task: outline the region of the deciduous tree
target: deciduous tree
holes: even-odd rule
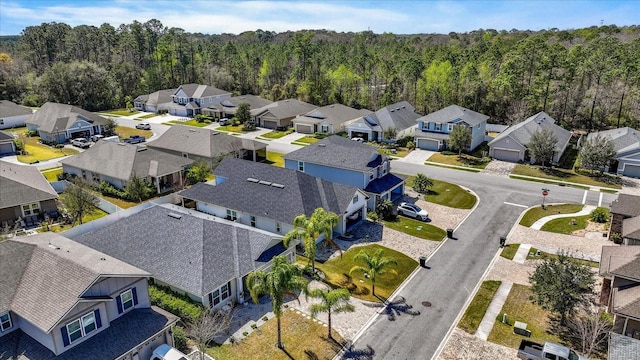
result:
[[[598,135],[584,142],[580,150],[580,158],[582,166],[591,169],[596,169],[603,173],[605,167],[609,165],[611,161],[615,158],[616,154],[612,140],[608,137]]]
[[[83,223],[82,216],[90,214],[97,209],[99,201],[97,197],[89,191],[88,186],[80,180],[77,180],[72,183],[67,184],[61,198],[65,208],[79,221],[79,225]]]
[[[469,127],[461,125],[456,125],[453,129],[449,136],[448,144],[451,149],[458,152],[458,156],[460,157],[463,150],[466,151],[471,146],[472,138],[471,130]]]
[[[558,140],[551,130],[547,129],[542,129],[533,133],[527,146],[531,157],[536,163],[540,163],[543,167],[546,163],[551,163],[553,158]]]

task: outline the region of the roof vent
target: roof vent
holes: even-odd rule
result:
[[[47,245],[51,248],[55,250],[59,250],[61,248],[57,246],[50,243]]]
[[[391,109],[390,112],[394,112],[395,110],[396,109]]]
[[[276,183],[272,183],[271,186],[274,187],[282,189],[285,187],[283,184]]]
[[[407,107],[404,105],[400,107],[403,109]]]
[[[326,147],[326,144],[322,143],[317,145],[320,147]]]
[[[189,129],[189,133],[190,132],[196,133],[198,131],[194,129]]]
[[[268,181],[261,180],[257,183],[264,185],[267,185],[268,186],[272,184],[272,183]]]
[[[183,218],[182,217],[182,215],[174,213],[169,213],[168,216],[172,218],[179,219]]]
[[[127,144],[123,142],[118,142],[117,144],[121,146],[125,146]]]
[[[259,181],[258,179],[252,178],[247,178],[247,181],[254,183],[258,183]]]
[[[146,149],[148,148],[138,147],[137,152],[140,152],[148,150]]]

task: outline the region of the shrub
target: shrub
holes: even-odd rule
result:
[[[124,199],[128,198],[126,192],[118,189],[111,184],[105,181],[102,181],[99,186],[98,189],[102,195],[104,195]]]
[[[614,243],[619,245],[622,244],[623,240],[623,239],[620,233],[614,232],[615,233],[611,233],[610,238]]]
[[[173,330],[174,340],[174,344],[177,349],[183,352],[188,351],[187,338],[187,333],[185,329],[183,327],[179,326],[175,326]]]
[[[380,201],[376,206],[376,213],[377,211],[379,217],[383,218],[385,220],[391,220],[395,217],[393,213],[394,209],[394,203],[389,200],[385,198]]]
[[[371,211],[367,213],[367,218],[375,223],[377,223],[379,221],[379,217],[377,213],[372,211]]]
[[[267,316],[263,316],[262,319],[262,320],[266,322],[268,319],[268,317]]]
[[[256,328],[257,330],[257,324],[253,324],[252,323],[251,328],[255,330]]]
[[[25,136],[30,137],[39,135],[38,134],[36,130],[28,130],[25,132]]]
[[[65,145],[63,144],[55,144],[55,148],[58,149],[64,148]]]
[[[405,137],[398,139],[396,143],[397,143],[398,146],[403,147],[408,147],[409,142],[413,142],[414,138],[413,136],[405,136]]]
[[[23,142],[19,139],[17,139],[17,138],[13,140],[15,147],[17,152],[24,150],[24,146]]]
[[[185,321],[192,321],[199,318],[204,310],[204,308],[201,304],[197,303],[184,294],[180,294],[173,291],[168,287],[156,285],[149,285],[148,290],[150,300],[152,304],[161,308],[178,316]]]
[[[609,221],[609,214],[607,209],[605,208],[599,207],[597,208],[591,212],[591,217],[592,221],[599,223],[605,223]]]
[[[415,149],[415,145],[413,141],[409,141],[406,145],[407,148],[411,150]]]
[[[242,336],[246,336],[244,337],[248,336],[249,333],[246,331],[245,330],[242,334],[244,335]]]

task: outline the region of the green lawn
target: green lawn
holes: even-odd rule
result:
[[[307,145],[315,143],[321,140],[317,138],[312,135],[307,135],[309,136],[305,136],[292,142],[292,144],[299,145]]]
[[[57,176],[57,175],[62,174],[62,167],[55,167],[57,168],[53,168],[41,170],[41,172],[49,182],[51,182],[58,181]]]
[[[377,249],[384,249],[383,256],[392,257],[397,261],[398,265],[391,265],[390,269],[396,270],[396,274],[389,273],[376,277],[376,295],[387,299],[395,290],[413,271],[418,265],[417,261],[397,251],[375,244],[371,244],[364,246],[352,247],[340,256],[322,263],[316,262],[316,267],[325,273],[325,282],[334,287],[343,287],[349,289],[353,296],[363,300],[372,301],[380,301],[380,299],[371,295],[371,282],[360,272],[354,273],[352,277],[349,276],[350,269],[355,265],[364,265],[359,262],[354,262],[353,258],[361,249],[371,254],[375,253]],[[307,263],[305,259],[302,263]]]
[[[531,331],[531,338],[525,338],[529,340],[542,343],[546,341],[551,341],[557,343],[561,342],[559,336],[552,331],[551,324],[549,320],[550,313],[539,306],[534,304],[529,300],[532,295],[529,287],[515,283],[512,288],[493,328],[488,338],[489,341],[512,348],[517,348],[524,337],[513,333],[513,324],[517,321],[527,323],[527,329]],[[507,325],[501,322],[503,313],[507,313]]]
[[[527,211],[521,219],[519,224],[525,226],[529,227],[538,220],[544,217],[552,215],[561,214],[569,214],[578,212],[582,210],[584,206],[581,204],[561,204],[559,205],[546,205],[544,210],[542,207],[535,207]]]
[[[507,244],[503,249],[500,255],[501,256],[512,261],[518,249],[520,245],[521,244]]]
[[[5,131],[11,133],[18,134],[20,138],[24,142],[24,146],[27,153],[26,155],[18,155],[17,157],[18,161],[25,163],[30,163],[44,161],[78,153],[78,150],[65,148],[55,149],[57,148],[46,145],[40,143],[40,137],[37,136],[27,137],[23,134],[27,131],[27,127],[21,127],[19,128],[6,129]]]
[[[552,220],[544,224],[541,229],[543,231],[565,234],[570,234],[574,231],[578,230],[585,229],[589,220],[591,216],[589,215],[583,215],[585,216],[570,217],[560,218]]]
[[[393,221],[383,221],[384,225],[392,229],[423,239],[435,241],[441,241],[446,235],[446,231],[430,224],[400,215]]]
[[[281,318],[282,340],[286,352],[276,347],[277,331],[276,318],[271,319],[251,333],[248,337],[231,345],[214,346],[208,349],[207,353],[217,360],[246,360],[269,359],[282,360],[297,359],[301,360],[308,359],[333,359],[340,349],[344,341],[340,335],[334,331],[333,336],[335,340],[328,340],[327,335],[327,329],[321,324],[313,321],[293,311],[284,311]]]
[[[550,184],[564,186],[564,183],[558,183],[557,181],[551,180],[547,180],[536,178],[528,178],[523,176],[517,175],[509,175],[509,178],[522,180],[526,181],[542,183],[546,184]],[[566,186],[576,188],[587,190],[591,188],[588,186],[577,185],[571,184],[566,184]],[[618,191],[614,191],[615,194]]]
[[[502,282],[493,280],[491,281],[484,281],[473,299],[466,310],[458,325],[463,330],[470,334],[474,334],[479,326],[491,302],[501,283]]]
[[[481,169],[477,169],[469,167],[456,167],[453,169],[457,170],[478,173],[482,171]],[[428,166],[432,166],[444,168],[450,168],[448,169],[454,168],[451,166],[438,163],[429,162],[425,162],[424,166],[425,165]]]
[[[210,123],[204,122],[198,122],[195,120],[181,121],[177,120],[173,120],[171,121],[165,122],[162,124],[171,125],[176,124],[197,127],[204,127],[210,125]]]
[[[532,247],[529,251],[526,260],[536,260],[550,258],[556,258],[559,256],[556,254],[552,254],[544,252]],[[587,260],[576,258],[572,258],[572,260],[580,264],[588,266],[595,268],[599,268],[599,263],[594,261]]]
[[[139,111],[132,109],[133,110],[123,109],[115,109],[113,110],[106,111],[101,113],[105,114],[122,116],[127,116],[134,115],[140,113]]]
[[[42,232],[49,231],[57,233],[68,230],[73,227],[79,225],[77,221],[74,225],[56,225],[45,227],[41,227],[37,229],[38,232]],[[100,209],[95,209],[91,214],[87,214],[83,215],[83,223],[86,223],[96,219],[98,219],[108,215],[107,213]]]
[[[267,151],[267,160],[263,162],[279,167],[284,167],[284,154],[276,152],[269,151],[268,153]]]
[[[152,131],[147,130],[143,130],[130,127],[120,126],[116,126],[115,133],[121,138],[119,139],[124,139],[128,138],[133,135],[138,135],[146,137],[144,138],[148,138],[153,135]]]
[[[459,186],[455,184],[432,179],[433,185],[428,193],[424,197],[426,201],[445,206],[454,208],[467,209],[472,209],[477,200],[473,194],[463,189]],[[412,187],[414,176],[410,176],[405,182],[407,186]]]
[[[476,169],[483,169],[486,167],[490,160],[489,158],[482,158],[464,154],[460,157],[456,154],[446,154],[439,152],[435,152],[431,157],[426,160],[428,161],[448,165],[452,165],[464,167],[468,167]]]
[[[400,157],[402,158],[409,154],[410,150],[409,149],[400,147],[400,148],[395,149],[395,153],[392,149],[378,148],[378,153],[394,157]]]
[[[216,130],[221,131],[227,132],[246,133],[252,132],[253,130],[248,131],[243,129],[243,125],[231,126],[233,125],[227,125],[223,126],[220,126],[216,128]]]
[[[141,116],[137,117],[133,120],[142,120],[152,118],[160,115],[156,114],[157,113],[151,113]]]
[[[259,137],[261,137],[269,139],[277,139],[282,137],[288,134],[290,132],[286,131],[279,131],[275,130],[264,134]]]
[[[564,181],[577,183],[592,186],[599,186],[620,189],[621,187],[619,179],[605,174],[601,176],[596,176],[592,177],[578,174],[571,170],[568,170],[556,168],[543,168],[539,166],[521,164],[517,164],[511,174],[529,176],[555,180],[560,181]]]

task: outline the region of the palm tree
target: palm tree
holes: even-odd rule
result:
[[[265,294],[269,295],[273,304],[273,311],[277,319],[277,347],[281,349],[283,348],[281,336],[281,317],[284,300],[284,296],[290,294],[295,295],[293,291],[300,290],[306,293],[308,282],[301,274],[299,268],[294,264],[289,264],[284,256],[275,256],[272,261],[272,266],[270,272],[266,272],[262,270],[257,270],[248,274],[247,279],[247,284],[252,300],[257,303],[261,295]]]
[[[355,307],[349,303],[350,293],[347,289],[341,288],[332,290],[330,289],[314,289],[309,292],[310,297],[321,299],[321,303],[309,305],[312,317],[315,317],[318,313],[327,312],[328,316],[328,338],[333,339],[331,334],[332,328],[332,319],[331,317],[332,313],[351,312],[355,311]]]
[[[425,175],[421,173],[417,173],[413,181],[413,187],[417,192],[421,193],[425,193],[433,186],[433,182],[430,178]]]
[[[383,249],[379,249],[372,255],[362,249],[354,258],[354,261],[364,260],[365,266],[354,265],[350,270],[350,275],[354,272],[362,272],[369,275],[372,287],[372,295],[375,295],[375,286],[376,276],[385,274],[390,272],[395,274],[396,270],[388,270],[385,268],[392,264],[397,265],[397,261],[392,257],[382,257]]]
[[[327,212],[322,208],[316,208],[309,218],[303,214],[296,216],[293,222],[294,228],[287,233],[283,239],[284,246],[288,247],[293,240],[301,240],[303,243],[305,256],[309,258],[312,264],[312,270],[315,275],[315,260],[317,249],[316,241],[320,235],[324,235],[325,241],[333,243],[332,239],[333,229],[338,223],[338,215],[332,212]]]

